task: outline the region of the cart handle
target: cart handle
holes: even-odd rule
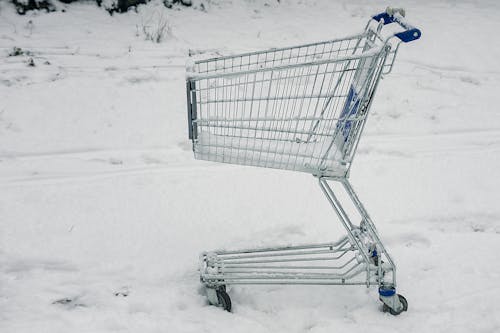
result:
[[[421,31],[410,24],[406,21],[405,16],[405,10],[402,8],[394,8],[388,7],[385,12],[378,14],[373,16],[372,19],[378,22],[383,19],[383,25],[389,24],[395,22],[397,23],[406,30],[402,32],[396,33],[393,35],[398,38],[402,41],[406,43],[415,40],[419,39],[421,36]]]

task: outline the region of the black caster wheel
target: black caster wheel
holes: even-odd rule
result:
[[[223,309],[229,312],[231,312],[232,305],[231,300],[229,296],[225,290],[225,288],[219,288],[217,291],[217,296],[219,303],[220,306],[224,308]]]
[[[383,312],[388,312],[392,315],[396,315],[395,316],[400,314],[404,311],[407,311],[408,309],[408,303],[405,297],[399,294],[397,294],[399,300],[403,306],[403,307],[401,310],[397,311],[391,308],[387,305],[384,302],[383,307]]]

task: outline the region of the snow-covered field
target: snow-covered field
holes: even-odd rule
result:
[[[161,9],[153,3],[134,12],[113,16],[89,3],[69,5],[64,12],[16,15],[12,5],[0,1],[0,332],[295,332],[500,332],[500,268],[498,257],[500,250],[500,45],[497,33],[500,29],[500,4],[496,1],[399,1],[390,5],[407,7],[408,19],[422,29],[422,39],[402,46],[392,74],[381,82],[350,178],[370,213],[398,266],[398,290],[409,300],[409,311],[397,317],[382,313],[375,288],[353,287],[232,287],[233,314],[209,305],[200,291],[197,265],[199,252],[213,248],[329,241],[342,236],[342,229],[311,175],[195,161],[187,138],[185,68],[188,53],[227,54],[345,36],[362,30],[369,16],[384,9],[389,3],[368,1],[289,0],[284,1],[211,1],[206,12],[192,9],[165,10],[171,34],[159,45],[145,40],[140,26]],[[29,55],[7,56],[17,46]],[[36,66],[27,66],[31,56]]]

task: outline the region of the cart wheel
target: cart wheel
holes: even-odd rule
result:
[[[402,313],[403,311],[407,311],[408,307],[408,303],[405,297],[399,294],[397,294],[399,300],[403,306],[403,307],[401,310],[397,311],[391,308],[387,305],[384,302],[383,307],[383,312],[388,312],[392,315],[398,315]]]
[[[217,290],[217,297],[219,301],[219,305],[223,307],[223,309],[229,312],[231,312],[231,309],[232,305],[231,300],[229,296],[225,290],[225,287],[224,289],[220,288],[221,289]]]

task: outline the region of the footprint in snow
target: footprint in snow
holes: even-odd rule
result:
[[[82,307],[86,307],[86,305],[80,302],[79,303],[77,298],[63,298],[52,302],[53,305],[57,305],[62,306],[69,309],[70,308]]]
[[[121,289],[115,292],[114,291],[114,296],[119,297],[128,297],[130,293],[130,291],[128,287],[122,287]]]
[[[413,234],[409,234],[405,235],[402,237],[405,243],[406,248],[407,247],[420,247],[427,248],[431,246],[431,241],[427,238],[418,234],[414,233]]]
[[[478,86],[481,85],[480,81],[472,77],[468,76],[462,76],[461,78],[460,76],[460,81],[474,85]]]
[[[121,165],[123,164],[123,160],[122,160],[115,158],[111,158],[107,161],[111,164],[114,165]]]

